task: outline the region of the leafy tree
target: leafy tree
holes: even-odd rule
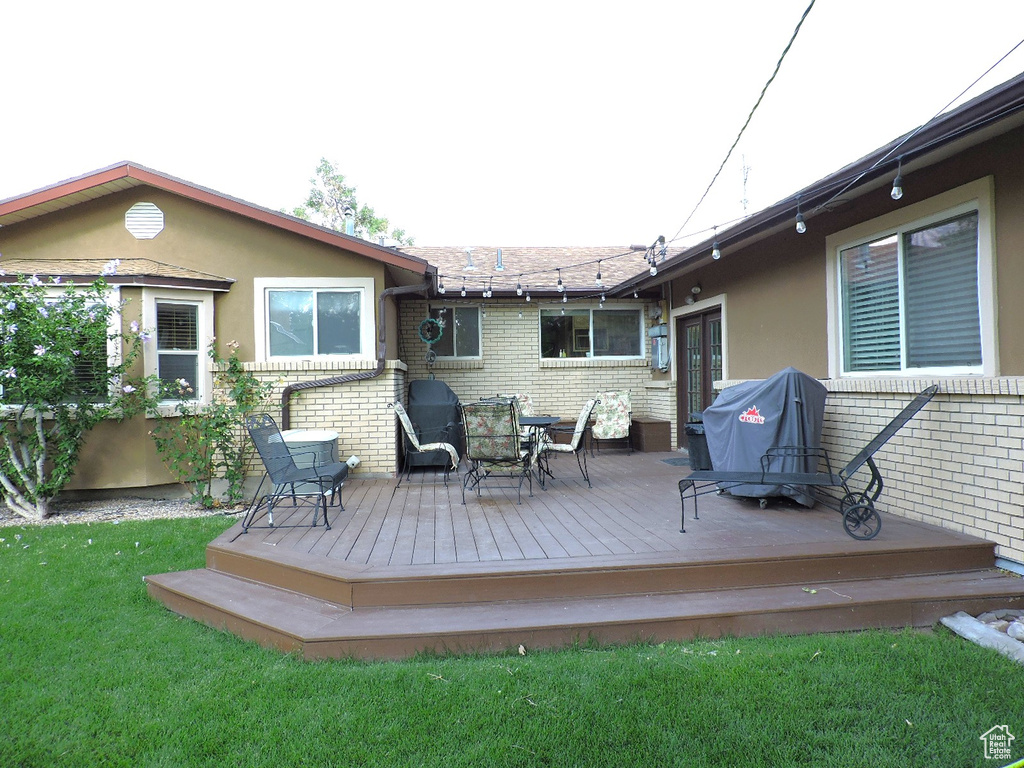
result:
[[[306,202],[292,211],[293,216],[339,231],[346,232],[347,214],[353,217],[354,233],[365,240],[375,241],[383,234],[400,245],[412,246],[415,239],[406,236],[405,230],[396,228],[388,232],[391,222],[385,217],[377,216],[373,208],[365,204],[359,205],[356,196],[356,188],[347,184],[344,175],[339,173],[335,164],[322,157],[314,175],[310,180],[311,188]]]
[[[0,385],[0,495],[11,511],[28,518],[46,518],[51,512],[50,503],[72,478],[87,431],[109,418],[125,419],[146,409],[148,388],[145,379],[128,375],[147,337],[134,322],[128,335],[109,331],[112,320],[118,327],[121,307],[108,303],[108,288],[105,277],[116,271],[116,259],[106,266],[103,275],[87,287],[64,284],[56,277],[48,284],[34,276],[0,286]],[[119,352],[108,357],[110,347]]]

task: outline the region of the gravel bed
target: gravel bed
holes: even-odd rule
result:
[[[4,505],[0,503],[0,527],[22,525],[62,525],[79,523],[110,522],[175,518],[186,518],[210,516],[236,516],[244,513],[244,507],[213,509],[204,508],[185,499],[154,499],[129,497],[111,499],[58,502],[53,505],[54,514],[43,520],[30,520],[12,512]]]

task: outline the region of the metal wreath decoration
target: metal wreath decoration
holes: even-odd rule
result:
[[[422,341],[427,344],[432,345],[441,339],[443,335],[443,327],[439,321],[433,318],[427,318],[420,323],[418,329],[419,336]]]

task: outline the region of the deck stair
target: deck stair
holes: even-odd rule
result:
[[[993,544],[952,533],[939,544],[930,536],[924,542],[799,545],[706,550],[681,558],[678,553],[555,560],[393,567],[319,561],[314,570],[309,558],[239,536],[233,529],[207,547],[207,568],[146,577],[150,594],[174,611],[263,644],[310,657],[402,658],[420,651],[473,651],[566,646],[578,641],[618,642],[675,640],[728,635],[793,634],[884,627],[930,626],[949,613],[1024,605],[1024,580],[995,570]]]

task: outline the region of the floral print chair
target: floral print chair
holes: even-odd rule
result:
[[[544,463],[544,471],[549,477],[553,477],[548,466],[548,453],[574,453],[583,476],[589,487],[592,487],[587,468],[585,444],[585,435],[591,429],[589,422],[598,400],[592,398],[583,406],[573,430],[571,440],[569,444],[555,442],[549,435],[544,435],[541,442],[539,454],[541,459]],[[550,433],[569,433],[568,429],[551,428]]]
[[[631,419],[631,401],[629,391],[622,392],[603,392],[598,395],[598,404],[594,412],[595,423],[592,428],[592,439],[599,449],[601,440],[625,440],[630,453],[632,453],[632,441],[630,433]]]
[[[481,483],[493,475],[508,474],[518,492],[518,503],[521,503],[521,489],[524,481],[529,482],[529,495],[532,496],[532,471],[536,450],[529,440],[524,446],[518,418],[518,406],[511,400],[496,399],[461,405],[463,425],[465,430],[466,452],[469,465],[463,484],[463,505],[467,488],[476,488],[477,496],[481,496]]]
[[[530,417],[536,415],[532,396],[526,393],[516,393],[512,394],[498,394],[498,399],[513,401],[517,405],[518,411],[518,416],[523,416]],[[528,427],[521,430],[521,436],[525,439],[529,439],[531,430]]]
[[[444,477],[444,482],[447,487],[448,477],[451,470],[455,470],[458,476],[459,455],[455,446],[450,443],[441,441],[426,443],[420,443],[414,426],[407,412],[401,402],[397,401],[392,405],[403,429],[404,435],[403,445],[406,457],[411,452],[423,452],[446,451],[451,459],[451,467],[445,466]],[[409,461],[405,461],[405,477],[407,480],[411,473],[412,466]],[[398,486],[400,486],[402,479],[400,474]]]

